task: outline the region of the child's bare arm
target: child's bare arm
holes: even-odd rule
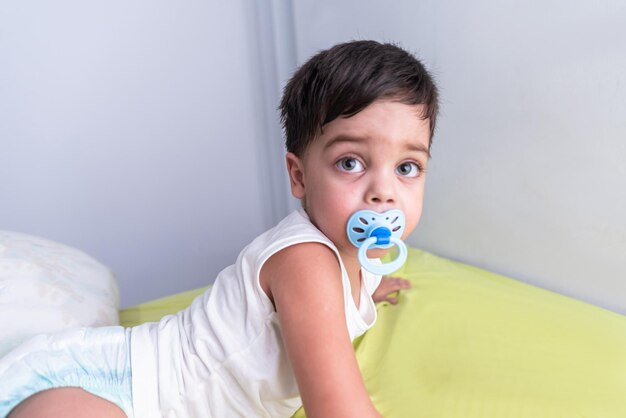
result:
[[[329,248],[320,243],[304,243],[287,248],[272,256],[263,267],[261,277],[267,284],[277,311],[286,350],[294,371],[305,410],[309,418],[381,417],[373,405],[366,390],[355,356],[346,325],[340,267],[337,258]]]
[[[412,287],[409,281],[401,278],[393,277],[383,277],[378,287],[372,295],[373,300],[377,303],[379,302],[386,301],[392,304],[397,304],[397,297],[396,292],[400,291],[400,290]]]

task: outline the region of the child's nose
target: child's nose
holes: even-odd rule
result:
[[[367,203],[375,205],[386,204],[391,204],[395,203],[395,194],[393,186],[384,182],[376,182],[369,188],[365,196]]]

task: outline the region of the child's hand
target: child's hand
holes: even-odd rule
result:
[[[397,296],[399,295],[396,293],[402,289],[406,289],[411,287],[411,283],[407,280],[395,277],[383,277],[378,287],[372,295],[372,297],[375,303],[386,301],[394,305],[398,302]]]

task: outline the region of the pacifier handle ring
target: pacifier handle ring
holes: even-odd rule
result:
[[[398,254],[395,260],[384,264],[372,264],[367,257],[366,253],[370,246],[377,242],[377,237],[371,237],[366,239],[359,248],[358,253],[358,258],[361,265],[368,271],[377,275],[387,275],[399,269],[405,262],[407,258],[407,248],[403,241],[392,236],[389,239],[391,243],[398,247]]]

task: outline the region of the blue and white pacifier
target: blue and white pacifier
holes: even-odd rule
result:
[[[347,232],[350,242],[358,248],[358,259],[362,267],[374,274],[379,275],[385,275],[397,270],[405,263],[407,256],[407,249],[401,237],[405,227],[405,217],[402,211],[398,209],[392,209],[383,213],[379,213],[369,210],[360,210],[354,213],[349,219],[347,225]],[[366,254],[367,250],[376,248],[385,249],[391,248],[394,244],[398,247],[398,254],[395,260],[384,264],[374,264],[368,259]]]

